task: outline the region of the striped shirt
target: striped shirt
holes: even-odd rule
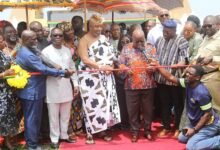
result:
[[[185,61],[185,58],[188,58],[188,54],[189,46],[188,41],[182,36],[176,36],[168,41],[167,41],[162,37],[157,40],[156,44],[157,54],[160,65],[173,65],[178,63],[181,61]],[[166,80],[163,76],[158,73],[155,75],[155,79],[159,84],[174,85],[174,83],[172,83]],[[176,77],[181,77],[181,69],[176,69],[166,68],[168,72],[169,72]]]

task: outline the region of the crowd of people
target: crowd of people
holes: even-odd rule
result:
[[[34,21],[27,25],[24,21],[18,24],[17,29],[9,22],[1,20],[0,33],[0,131],[0,136],[4,138],[4,146],[11,150],[15,148],[10,139],[23,131],[28,150],[41,150],[39,139],[50,138],[52,148],[59,148],[59,142],[77,143],[77,136],[85,133],[85,144],[95,144],[94,136],[108,142],[113,140],[111,132],[118,130],[130,131],[132,143],[138,142],[140,135],[140,128],[144,129],[144,137],[151,142],[158,138],[162,138],[171,133],[180,143],[186,143],[186,149],[191,150],[214,149],[220,149],[220,96],[218,92],[220,88],[220,15],[216,16],[210,15],[205,17],[202,24],[197,16],[191,14],[183,25],[171,18],[168,10],[162,10],[158,15],[158,24],[154,18],[140,24],[134,24],[128,27],[123,23],[105,24],[103,18],[98,15],[93,15],[88,21],[88,31],[83,31],[83,19],[79,16],[74,16],[70,22],[60,22],[51,30],[44,28],[40,22]],[[14,89],[7,84],[6,77],[15,75],[15,71],[10,68],[11,64],[17,64],[29,72],[39,72],[40,74],[31,76],[28,80],[28,84],[22,89]],[[156,118],[161,120],[162,130],[156,135],[151,131],[152,121]],[[174,126],[170,126],[173,121]]]

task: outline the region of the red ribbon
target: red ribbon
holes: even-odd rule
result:
[[[76,71],[77,73],[86,72],[92,72],[107,71],[123,71],[137,69],[146,69],[149,67],[134,67],[132,68],[127,68],[119,69],[121,68],[115,69],[98,69],[84,70],[80,70]],[[153,66],[151,67],[158,68],[176,68],[176,69],[189,67],[192,66],[199,66],[197,65],[173,65],[169,66]],[[42,73],[38,72],[30,72],[30,75],[42,75]]]

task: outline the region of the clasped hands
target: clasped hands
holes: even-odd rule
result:
[[[104,71],[104,73],[108,75],[112,73],[113,69],[113,67],[109,65],[102,65],[104,66],[99,66],[100,71]]]
[[[146,72],[150,73],[154,73],[156,70],[158,65],[159,66],[160,66],[159,62],[156,60],[152,59],[148,65],[144,68],[142,68],[144,66],[140,66],[142,67],[140,68],[137,67],[137,69],[143,69],[144,70],[145,68]],[[123,64],[121,64],[120,66],[119,64],[119,69],[120,69],[119,73],[121,73],[125,72],[129,75],[132,75],[133,73],[133,69],[134,69],[136,68],[130,68],[130,67]]]
[[[209,56],[203,57],[199,56],[196,61],[196,64],[205,65],[206,65],[210,64],[213,60],[213,56]]]
[[[73,73],[75,73],[75,71],[70,69],[66,69],[64,75],[65,78],[70,78],[68,77],[72,76]]]

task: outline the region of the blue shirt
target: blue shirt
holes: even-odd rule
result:
[[[182,78],[178,80],[180,81],[179,82],[182,87],[186,87],[186,103],[187,115],[190,121],[193,126],[196,126],[200,119],[205,113],[205,112],[210,111],[212,112],[213,121],[216,122],[218,119],[217,115],[213,109],[212,107],[211,100],[212,98],[207,88],[201,83],[200,83],[195,87],[191,88],[193,87],[188,86],[186,80]]]
[[[28,84],[25,87],[25,88],[18,91],[18,97],[22,99],[31,100],[39,100],[45,97],[46,95],[46,75],[57,76],[64,76],[65,71],[61,70],[58,70],[51,68],[48,67],[42,63],[41,59],[30,50],[26,47],[21,47],[21,48],[18,52],[16,58],[16,63],[29,72],[40,72],[43,74],[41,75],[35,75],[31,76],[28,80]]]

